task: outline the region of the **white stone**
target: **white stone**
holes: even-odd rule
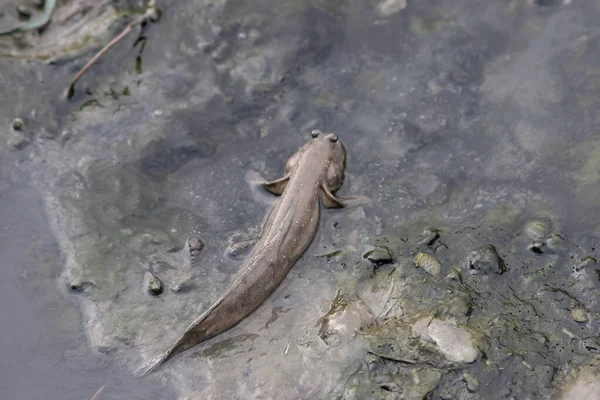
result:
[[[590,366],[582,369],[578,372],[574,380],[566,386],[560,398],[562,400],[600,400],[600,368],[597,366],[594,367]]]
[[[433,319],[429,325],[428,330],[428,334],[435,342],[439,349],[448,360],[459,363],[472,363],[477,359],[479,352],[473,341],[471,334],[464,329],[457,326],[455,321],[445,321],[437,319]]]

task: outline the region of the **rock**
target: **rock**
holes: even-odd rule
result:
[[[543,240],[547,235],[547,230],[546,226],[543,222],[539,221],[531,221],[526,224],[524,229],[525,233],[530,239],[535,240]]]
[[[18,131],[23,130],[25,126],[25,122],[20,118],[15,118],[17,119],[13,120],[12,127],[13,130]]]
[[[536,254],[542,254],[544,253],[545,243],[542,241],[535,241],[529,246],[529,250]]]
[[[186,293],[196,288],[196,284],[190,279],[177,283],[172,286],[171,287],[172,292],[177,293]]]
[[[375,322],[376,318],[372,311],[362,299],[358,295],[348,296],[339,292],[333,300],[332,299],[330,310],[316,322],[319,327],[319,337],[327,344],[336,344],[342,342],[346,342],[354,338],[359,331],[367,328]]]
[[[495,246],[491,245],[482,246],[470,252],[466,259],[466,266],[471,273],[484,275],[492,273],[499,274],[506,272],[506,266],[504,262],[497,252]]]
[[[380,3],[377,7],[378,14],[382,17],[388,17],[399,12],[400,11],[406,8],[407,4],[407,0],[385,0]]]
[[[480,81],[485,62],[485,55],[481,52],[475,49],[466,48],[457,51],[452,57],[449,74],[449,79],[455,83],[461,85],[465,85],[473,82]]]
[[[584,309],[580,308],[572,308],[570,312],[572,317],[575,321],[580,323],[584,323],[588,321],[588,317],[586,312]]]
[[[92,286],[91,282],[83,281],[76,279],[73,280],[67,283],[67,287],[71,292],[76,293],[86,292],[87,289]]]
[[[430,274],[434,276],[438,276],[441,270],[441,265],[439,261],[433,256],[423,252],[419,252],[414,258],[414,262],[417,267],[420,267]]]
[[[563,241],[563,239],[560,235],[556,234],[552,234],[547,240],[546,242],[546,246],[551,250],[554,252],[558,251]]]
[[[243,232],[239,231],[235,232],[229,237],[228,241],[228,245],[225,251],[226,255],[232,258],[236,259],[245,254],[257,243],[260,233],[256,231],[252,230],[248,232]]]
[[[255,243],[255,240],[243,240],[231,242],[226,249],[226,253],[229,257],[236,258],[247,252]]]
[[[480,387],[480,383],[478,379],[473,375],[465,371],[462,377],[465,382],[467,385],[467,390],[472,393],[474,393],[478,391]]]
[[[393,262],[392,254],[390,250],[384,247],[377,247],[377,248],[369,251],[362,256],[367,259],[374,264],[376,268],[386,264],[389,264]]]
[[[204,247],[205,246],[201,239],[197,237],[192,237],[187,240],[187,245],[191,255],[197,255]]]
[[[600,381],[597,376],[600,376],[600,368],[597,364],[592,366],[586,366],[577,371],[573,379],[566,386],[562,391],[561,396],[557,398],[560,400],[600,400]]]
[[[471,334],[463,328],[458,327],[454,321],[449,320],[445,321],[433,318],[428,327],[428,334],[447,359],[454,362],[467,364],[475,361],[479,357],[479,352],[474,343]]]
[[[147,290],[151,295],[156,296],[160,295],[163,291],[164,287],[163,282],[156,276],[152,272],[148,271],[145,275],[145,279],[146,283],[145,286]]]
[[[446,280],[450,282],[457,282],[462,283],[462,275],[460,271],[456,268],[451,268],[446,275]]]
[[[422,236],[418,243],[419,245],[426,246],[431,246],[440,238],[440,234],[438,229],[434,228],[426,228],[422,234]]]
[[[431,317],[426,317],[419,320],[411,326],[411,331],[413,336],[418,337],[430,343],[436,343],[431,337],[428,332],[429,326],[433,318]]]
[[[473,362],[478,358],[479,352],[475,345],[469,332],[457,326],[455,320],[442,320],[431,317],[426,317],[419,320],[411,326],[412,335],[418,337],[428,342],[436,345],[445,358],[453,362],[469,364]]]

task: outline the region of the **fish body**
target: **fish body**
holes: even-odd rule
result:
[[[338,208],[350,203],[349,199],[339,199],[332,194],[343,184],[345,163],[345,152],[342,144],[336,134],[313,131],[311,140],[302,147],[287,161],[284,178],[273,181],[260,183],[266,190],[280,196],[265,220],[259,242],[237,275],[215,302],[190,324],[186,330],[172,346],[152,358],[138,370],[138,375],[145,375],[155,369],[174,355],[213,337],[233,327],[262,304],[276,289],[313,240],[318,227],[320,211],[319,198],[324,206],[330,208]]]

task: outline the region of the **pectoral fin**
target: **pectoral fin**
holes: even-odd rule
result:
[[[273,194],[277,195],[281,195],[283,192],[290,178],[289,174],[285,176],[284,177],[277,180],[273,181],[262,182],[261,185],[264,189]]]
[[[322,203],[326,208],[338,208],[349,207],[366,204],[370,202],[368,198],[361,196],[347,198],[343,198],[337,197],[331,193],[330,189],[324,184],[319,192],[319,196]]]

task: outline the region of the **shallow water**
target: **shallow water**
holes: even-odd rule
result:
[[[70,102],[62,96],[72,75],[87,61],[89,54],[51,65],[14,59],[0,59],[2,138],[2,213],[3,313],[12,321],[0,345],[19,362],[2,375],[1,388],[17,399],[70,395],[88,398],[106,383],[101,399],[126,393],[128,398],[351,398],[557,398],[582,364],[597,365],[600,306],[595,295],[600,284],[597,273],[600,147],[597,131],[600,2],[552,1],[469,2],[443,1],[396,2],[342,1],[230,2],[161,1],[162,19],[145,27],[142,43],[133,35],[114,48],[80,81]],[[371,204],[344,210],[324,210],[317,238],[273,296],[258,310],[232,330],[173,359],[160,372],[143,379],[132,378],[131,372],[152,354],[168,346],[229,282],[249,250],[234,257],[226,254],[229,243],[255,239],[273,198],[248,184],[246,176],[251,169],[273,179],[282,176],[286,159],[305,142],[312,128],[338,132],[347,150],[347,178],[339,195],[368,195]],[[318,324],[339,292],[359,296],[377,319],[377,329],[364,327],[361,335],[323,341]],[[429,339],[415,337],[415,322],[430,317],[452,321],[470,333],[478,355],[476,362],[453,362]],[[199,235],[207,246],[189,265],[182,253],[185,239]],[[165,292],[156,298],[145,293],[144,275],[149,270],[163,280]],[[360,326],[369,313],[356,310],[329,326]],[[493,245],[503,262],[481,263],[484,244]],[[439,264],[415,268],[418,252],[430,254]],[[390,260],[373,263],[362,256],[381,248]],[[423,240],[428,227],[439,229],[439,238]],[[15,118],[25,118],[25,130],[10,129]],[[40,385],[28,385],[20,378],[32,374]],[[409,366],[392,359],[412,360]]]

